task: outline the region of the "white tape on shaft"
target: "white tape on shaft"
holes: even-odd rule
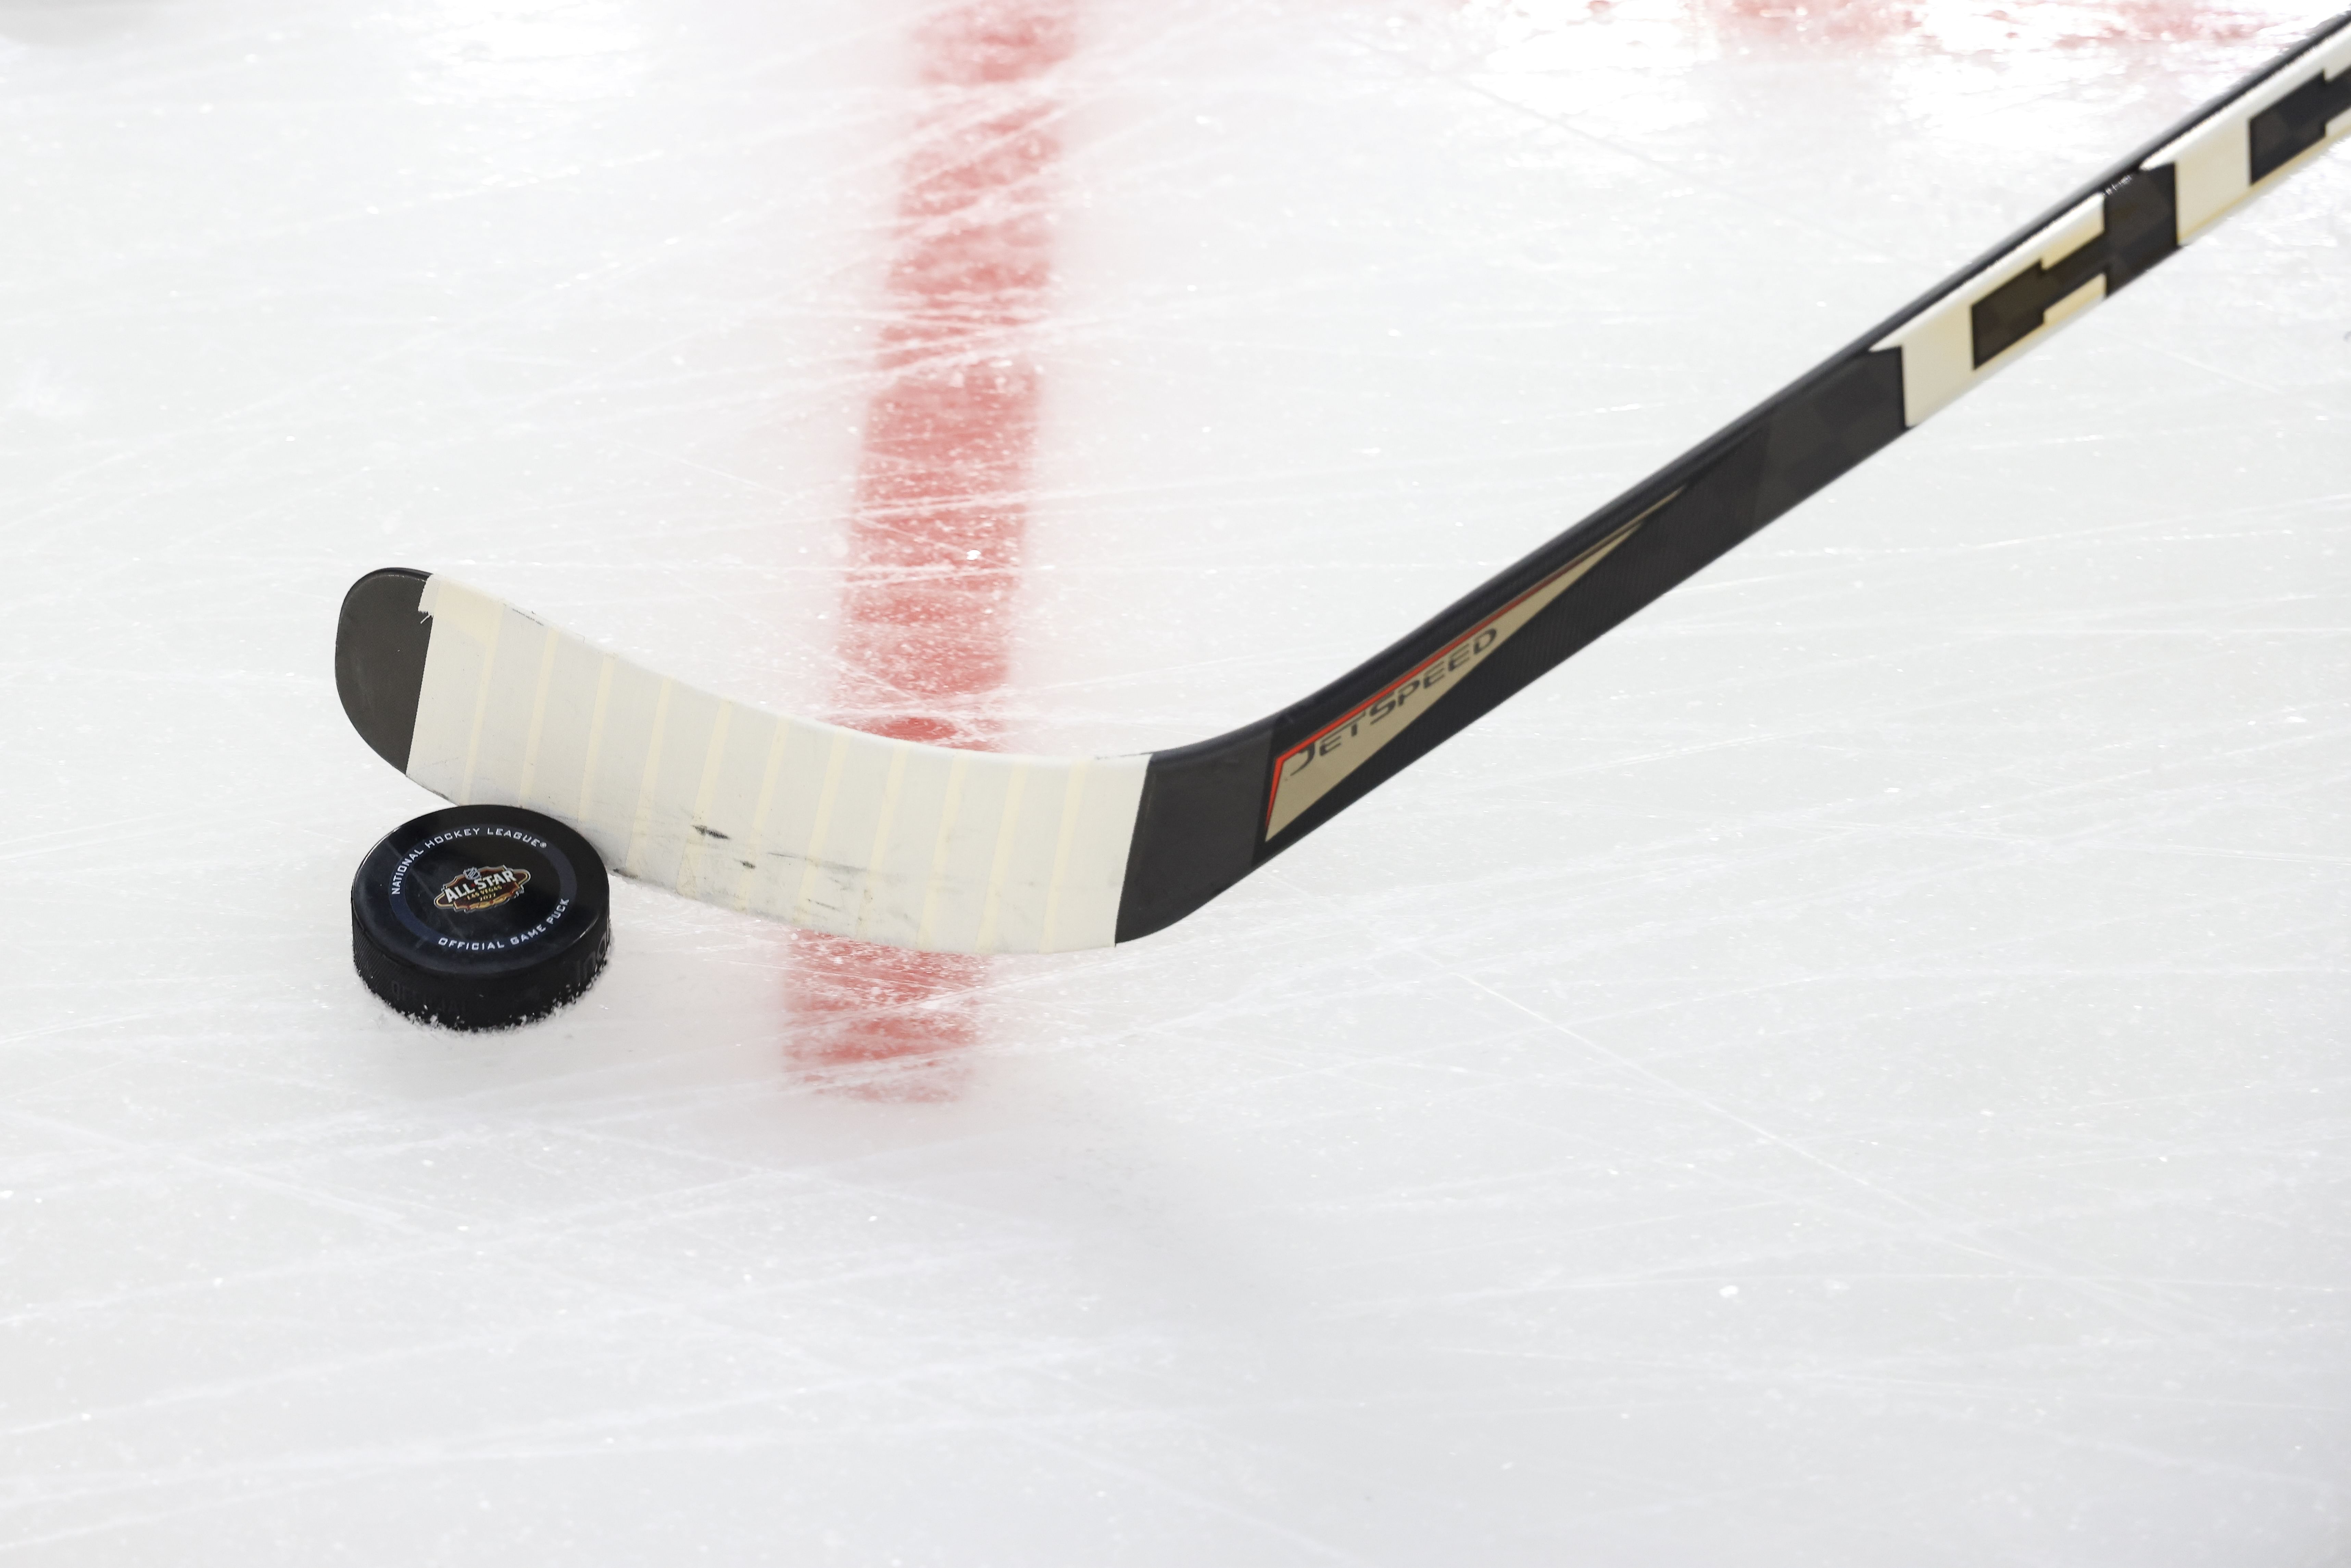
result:
[[[1977,304],[2032,268],[2052,265],[2104,232],[2103,196],[2092,196],[2009,253],[2001,260],[1874,346],[1876,350],[1901,349],[1906,425],[1916,426],[2044,340],[2042,334],[2105,297],[2103,274],[2047,308],[2042,327],[2028,333],[1980,368],[1973,361],[1972,309]]]
[[[2029,269],[2054,263],[2103,232],[2103,196],[2093,196],[1987,267],[1966,284],[1872,347],[1901,350],[1907,425],[1916,426],[2044,340],[2044,334],[2105,298],[2102,275],[2047,308],[2042,324],[1980,367],[1974,362],[1971,313],[1974,306]],[[2256,191],[2275,182],[2287,169],[2273,170],[2258,186],[2250,179],[2250,124],[2252,119],[2322,74],[2331,78],[2351,68],[2351,30],[2347,30],[2286,70],[2217,110],[2211,117],[2143,162],[2141,168],[2174,167],[2177,243],[2185,246]],[[2330,120],[2320,141],[2293,161],[2298,165],[2351,130],[2351,112]]]
[[[2347,29],[2294,68],[2283,71],[2146,160],[2146,168],[2174,168],[2177,242],[2187,245],[2254,192],[2250,176],[2250,121],[2320,75],[2334,78],[2351,68],[2351,29]],[[2351,129],[2351,114],[2331,120],[2320,142],[2301,156],[2314,154]],[[2283,167],[2267,177],[2265,184],[2285,171]]]
[[[427,582],[419,607],[434,620],[407,770],[414,780],[455,802],[521,805],[572,824],[617,871],[695,896],[841,935],[905,946],[959,952],[1058,952],[1111,945],[1147,758],[1067,759],[971,752],[891,740],[818,722],[767,715],[666,680],[443,576]]]

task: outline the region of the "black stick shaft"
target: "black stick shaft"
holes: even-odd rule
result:
[[[2167,257],[2202,223],[2211,184],[2248,193],[2327,141],[2329,123],[2351,112],[2351,68],[2327,74],[2313,57],[2351,27],[2347,13],[2168,130],[1778,393],[1442,612],[1371,660],[1278,714],[1209,741],[1153,754],[1130,855],[1116,935],[1123,942],[1181,918],[1556,665],[1890,443],[2012,357],[2038,345],[2070,311],[2124,287]],[[2199,131],[2236,133],[2242,141],[2189,140]],[[2309,78],[2276,91],[2285,73]]]

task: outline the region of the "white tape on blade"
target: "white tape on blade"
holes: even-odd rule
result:
[[[428,580],[419,605],[434,622],[410,750],[409,776],[446,799],[523,806],[571,823],[616,870],[696,897],[890,945],[962,952],[1058,952],[1111,945],[1147,758],[1049,758],[964,751],[886,739],[838,727],[763,714],[662,678],[444,577]]]

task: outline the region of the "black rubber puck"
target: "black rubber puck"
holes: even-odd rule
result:
[[[418,1019],[461,1030],[499,1029],[538,1019],[581,995],[601,971],[610,947],[609,890],[605,869],[593,848],[570,828],[528,810],[486,805],[447,809],[410,821],[381,841],[361,862],[351,888],[353,956],[360,977],[386,1004]]]

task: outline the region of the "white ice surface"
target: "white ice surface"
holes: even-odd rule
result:
[[[2339,152],[1568,666],[1188,923],[1128,950],[997,964],[958,1094],[939,1103],[863,1099],[796,1071],[776,928],[622,885],[613,967],[581,1007],[512,1036],[460,1040],[388,1016],[350,973],[343,888],[369,841],[430,802],[349,733],[328,666],[339,593],[377,564],[450,570],[677,675],[778,708],[819,712],[911,94],[913,5],[895,0],[0,1],[0,1562],[35,1563],[1678,1564],[2319,1568],[2351,1555],[2351,160]],[[1089,3],[1074,64],[1016,729],[1028,747],[1103,751],[1189,739],[1299,695],[1848,339],[2318,17],[2317,7],[1917,4],[1923,32],[1874,40],[1854,5],[1621,4]]]

